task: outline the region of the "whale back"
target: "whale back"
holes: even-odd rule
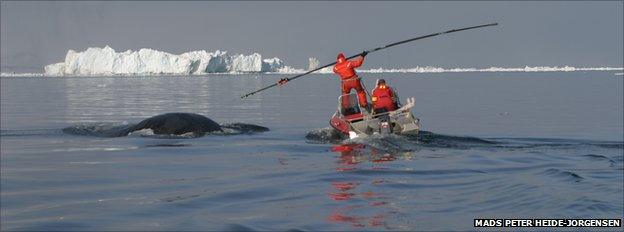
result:
[[[166,113],[146,119],[133,126],[130,131],[135,131],[145,129],[151,129],[154,134],[168,134],[179,135],[191,132],[200,135],[211,132],[222,131],[221,126],[212,120],[202,115],[191,113]]]

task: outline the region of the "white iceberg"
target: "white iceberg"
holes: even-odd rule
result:
[[[248,56],[240,55],[233,56],[232,59],[230,71],[235,72],[260,72],[262,69],[262,59],[260,54],[256,53],[253,54]]]
[[[285,68],[288,70],[292,69],[293,68],[284,66],[284,62],[278,58],[276,57],[273,58],[265,59],[262,61],[262,72],[273,72],[278,71],[279,73],[279,70]]]
[[[226,51],[222,51],[218,50],[212,53],[202,50],[200,51],[193,51],[181,54],[180,56],[187,58],[193,61],[190,73],[194,74],[213,73],[219,73],[228,72],[228,67],[230,63],[230,57],[228,56]]]
[[[317,59],[314,57],[310,57],[308,60],[308,71],[311,70],[313,70],[319,67],[319,63],[318,59]]]
[[[146,48],[136,51],[129,50],[119,53],[107,45],[103,48],[93,47],[81,52],[77,52],[73,50],[68,51],[64,62],[51,64],[44,67],[45,74],[51,76],[74,75],[147,75],[167,74],[180,75],[216,73],[242,73],[275,72],[285,68],[283,61],[276,57],[263,60],[261,55],[257,53],[249,55],[240,55],[229,56],[226,51],[208,52],[204,50],[188,52],[178,55]]]
[[[59,76],[64,74],[65,72],[65,63],[63,62],[59,63],[57,63],[48,65],[44,67],[45,73],[46,75],[55,76]]]
[[[107,46],[103,48],[89,48],[83,52],[77,52],[73,50],[69,50],[65,58],[64,66],[60,63],[49,65],[44,68],[47,75],[108,75],[155,74],[189,74],[194,60],[185,57],[150,49],[141,49],[138,51],[133,51],[129,50],[118,54],[114,49]]]
[[[248,55],[239,54],[230,55],[225,51],[210,52],[203,50],[186,52],[178,55],[146,48],[136,51],[128,50],[124,52],[117,52],[108,46],[103,48],[93,47],[81,52],[72,50],[68,51],[63,62],[51,64],[44,67],[44,74],[37,74],[48,76],[82,75],[89,76],[124,75],[197,75],[213,73],[267,73],[292,74],[305,73],[306,70],[293,68],[285,65],[283,61],[276,57],[264,59],[261,54],[255,53]],[[412,68],[396,68],[392,69],[380,68],[358,69],[360,73],[447,73],[470,72],[563,72],[586,71],[622,71],[624,68],[604,67],[597,67],[543,66],[471,68],[447,68],[427,66],[422,67],[417,66]],[[308,61],[307,70],[313,70],[320,66],[318,59],[311,57]],[[36,76],[32,74],[1,73],[1,77],[18,76]],[[333,74],[332,66],[314,72],[321,74]]]
[[[307,72],[305,71],[306,70],[293,68],[289,66],[284,66],[284,67],[277,69],[276,72],[271,72],[269,73],[284,74],[301,74]]]

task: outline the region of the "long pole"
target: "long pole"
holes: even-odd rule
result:
[[[498,25],[498,23],[491,23],[487,24],[469,27],[450,30],[431,34],[413,38],[393,43],[383,46],[371,49],[355,55],[345,58],[347,59],[351,59],[359,56],[364,53],[370,53],[378,51],[385,49],[402,44],[422,39],[441,35],[456,32],[478,28]],[[242,100],[243,99],[262,91],[282,84],[286,82],[294,80],[298,78],[314,72],[322,69],[336,64],[336,62],[333,62],[317,68],[294,76],[293,77],[281,79],[279,82],[273,84],[240,96]]]

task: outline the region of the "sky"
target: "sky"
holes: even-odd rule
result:
[[[245,2],[241,1],[219,2],[202,1],[174,2],[161,1],[69,2],[52,1],[32,2],[1,1],[0,72],[43,72],[44,65],[63,61],[68,49],[82,51],[89,47],[103,47],[108,45],[118,51],[150,48],[176,54],[196,50],[225,50],[232,54],[257,52],[266,57],[280,57],[289,66],[306,69],[309,56],[318,58],[321,64],[333,62],[339,51],[350,55],[372,48],[417,36],[457,28],[495,22],[500,26],[455,33],[417,41],[369,55],[363,68],[406,68],[419,66],[488,68],[493,67],[556,66],[596,67],[601,66],[622,67],[624,62],[623,1],[577,1],[529,2],[517,1],[495,2],[490,1],[474,2],[389,1],[341,2],[320,1],[304,2]]]

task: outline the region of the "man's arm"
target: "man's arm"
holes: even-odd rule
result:
[[[352,68],[356,68],[361,66],[363,64],[364,58],[364,57],[369,53],[365,51],[361,53],[360,57],[352,61],[348,61],[348,67]]]
[[[348,67],[352,68],[356,68],[361,66],[363,64],[364,58],[365,57],[361,56],[360,57],[350,61],[348,61],[349,63],[348,62]]]

